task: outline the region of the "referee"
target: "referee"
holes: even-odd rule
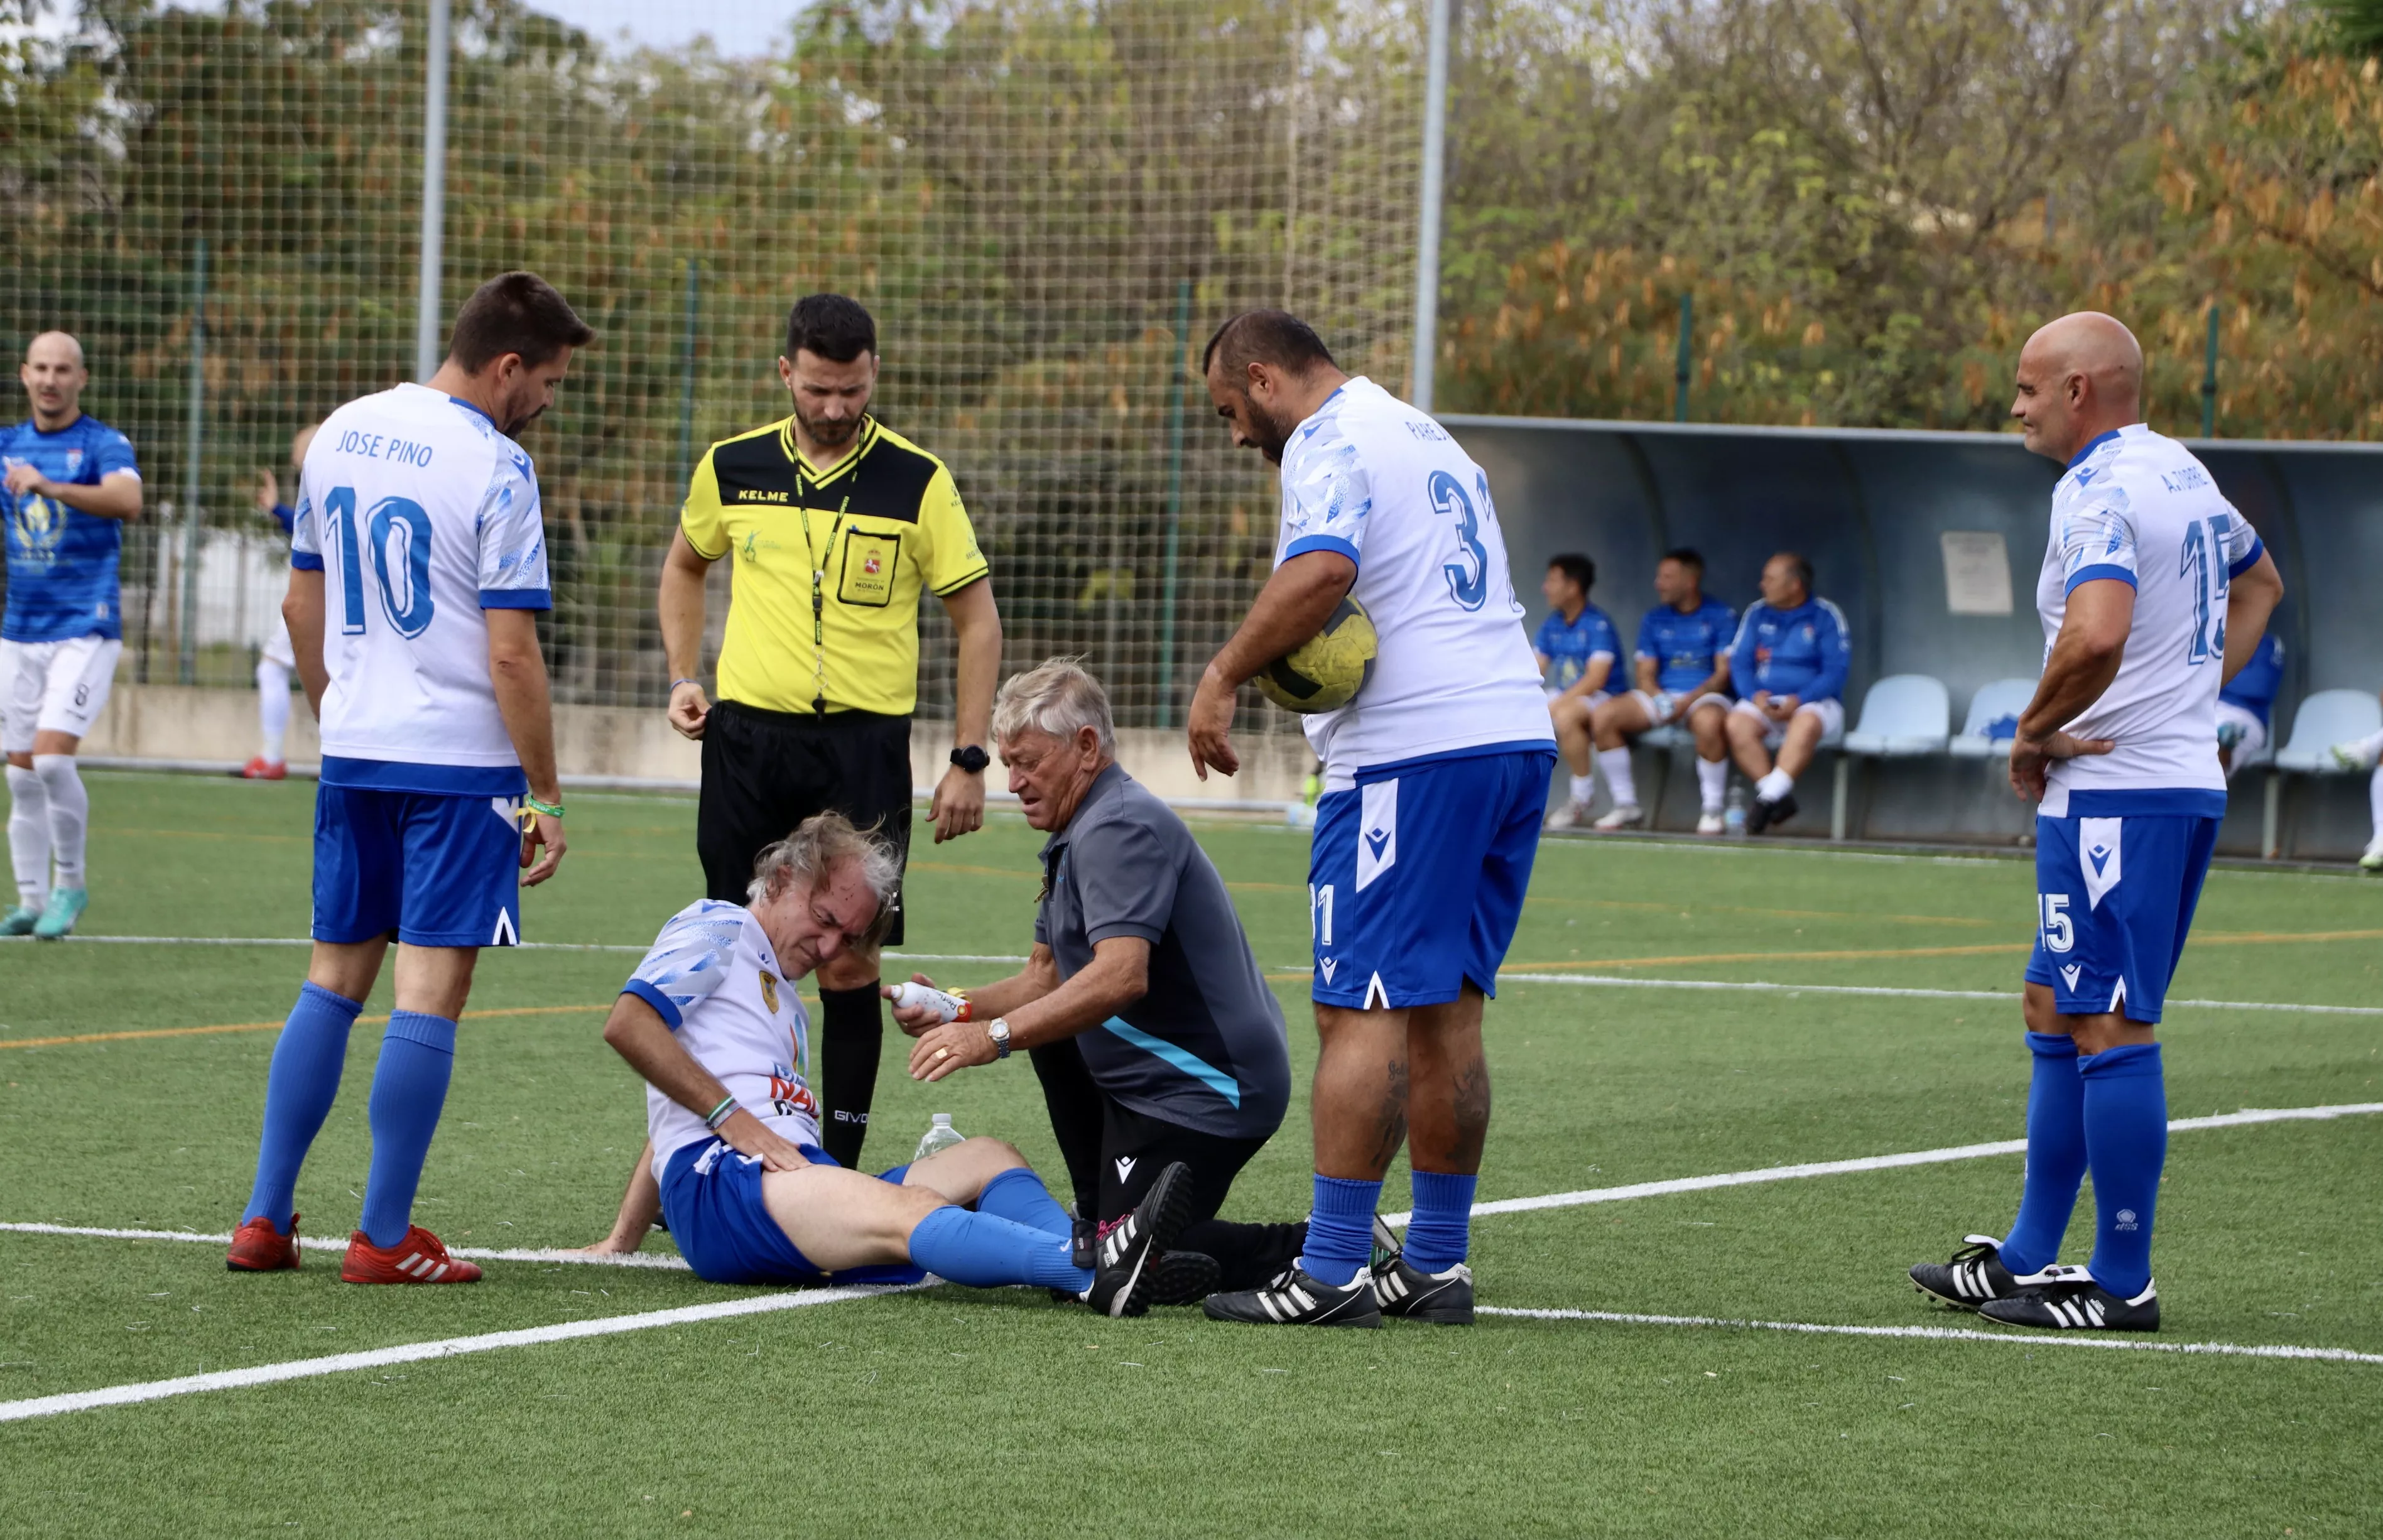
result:
[[[949,471],[938,459],[883,426],[869,411],[879,369],[874,321],[858,302],[838,294],[809,294],[791,307],[778,371],[792,398],[791,417],[714,444],[696,469],[661,574],[657,613],[672,677],[667,718],[679,733],[704,744],[697,841],[710,899],[744,903],[758,853],[817,813],[833,809],[864,829],[878,825],[907,858],[911,820],[910,720],[918,696],[920,591],[929,587],[944,603],[957,631],[957,741],[928,815],[939,844],[982,827],[988,722],[1001,652],[1001,623],[981,550]],[[877,937],[821,968],[823,1149],[844,1166],[855,1166],[866,1134],[883,1035],[878,946],[905,940],[899,890]],[[708,568],[733,552],[731,598],[712,702],[699,682]]]

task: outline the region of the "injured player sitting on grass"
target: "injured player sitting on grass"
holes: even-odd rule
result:
[[[1192,1182],[1180,1164],[1163,1175],[1128,1223],[1105,1236],[1092,1268],[1074,1262],[1069,1217],[1011,1145],[982,1137],[872,1177],[839,1167],[819,1146],[818,1102],[809,1084],[809,1023],[794,982],[874,931],[894,892],[899,869],[889,845],[833,813],[812,818],[759,856],[747,906],[699,900],[673,918],[624,987],[605,1029],[605,1040],[647,1080],[649,1138],[611,1235],[592,1251],[634,1251],[659,1214],[697,1275],[727,1284],[907,1283],[932,1275],[971,1287],[1044,1286],[1116,1316],[1142,1314],[1178,1260],[1166,1251],[1187,1215]]]

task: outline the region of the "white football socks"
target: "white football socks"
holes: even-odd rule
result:
[[[33,770],[9,764],[5,774],[11,799],[8,825],[8,840],[18,891],[23,906],[39,909],[45,900],[48,887],[51,844],[47,795],[42,782]]]
[[[1594,782],[1594,774],[1574,774],[1570,777],[1570,797],[1573,802],[1583,807],[1587,807],[1593,797]]]
[[[290,671],[272,659],[260,659],[254,669],[259,696],[260,724],[262,734],[262,757],[270,764],[283,764],[286,734],[290,714]]]
[[[1794,779],[1782,770],[1775,768],[1756,782],[1757,798],[1765,803],[1775,802],[1788,795],[1794,785]]]
[[[2379,763],[2370,778],[2370,809],[2373,821],[2373,840],[2383,843],[2383,763]]]
[[[1723,807],[1729,770],[1728,760],[1708,761],[1699,758],[1696,765],[1700,795],[1701,810],[1706,813],[1720,813]]]
[[[1613,804],[1616,807],[1637,807],[1638,800],[1636,791],[1630,751],[1625,747],[1599,751],[1596,757],[1598,766],[1604,773]]]
[[[89,807],[88,796],[72,755],[37,755],[33,757],[33,771],[47,795],[49,842],[56,865],[56,883],[60,888],[80,889],[85,887],[84,862]]]

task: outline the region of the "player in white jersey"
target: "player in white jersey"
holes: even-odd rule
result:
[[[549,405],[573,353],[594,335],[552,288],[530,273],[508,273],[483,285],[459,312],[447,359],[426,386],[406,385],[346,404],[322,424],[304,459],[292,535],[290,591],[283,607],[303,683],[321,726],[323,761],[316,813],[312,964],[271,1061],[255,1183],[228,1262],[235,1271],[269,1271],[298,1266],[293,1189],[300,1166],[337,1093],[349,1030],[377,979],[390,940],[398,942],[394,1004],[370,1094],[373,1160],[341,1276],[352,1283],[469,1282],[480,1275],[411,1221],[412,1203],[444,1100],[478,947],[518,942],[518,883],[545,881],[564,854],[549,691],[534,619],[551,606],[540,502],[531,461],[512,439]]]
[[[1229,737],[1237,686],[1314,633],[1345,595],[1364,605],[1381,640],[1372,679],[1349,705],[1304,722],[1326,777],[1310,857],[1315,1002],[1322,1049],[1313,1091],[1316,1170],[1309,1238],[1301,1263],[1262,1289],[1211,1297],[1211,1315],[1260,1323],[1377,1325],[1383,1311],[1451,1324],[1473,1320],[1468,1219],[1490,1108],[1481,1016],[1519,916],[1548,797],[1556,746],[1486,475],[1432,418],[1337,367],[1314,330],[1281,311],[1254,311],[1229,319],[1209,342],[1204,363],[1210,397],[1241,445],[1282,466],[1282,522],[1274,572],[1240,629],[1206,669],[1188,717],[1195,769],[1238,770]],[[1403,1141],[1414,1170],[1413,1216],[1402,1254],[1368,1268],[1382,1176]]]
[[[2283,586],[2257,536],[2190,451],[2139,421],[2142,353],[2128,330],[2107,315],[2080,312],[2037,331],[2021,352],[2013,413],[2024,425],[2028,449],[2063,462],[2037,598],[2048,645],[2043,678],[2016,731],[2009,776],[2020,796],[2038,800],[2036,946],[2026,970],[2023,1012],[2034,1070],[2027,1109],[2028,1156],[2019,1211],[2006,1237],[1973,1236],[1949,1263],[1914,1266],[1910,1277],[1923,1292],[2006,1324],[2053,1328],[2155,1330],[2160,1320],[2149,1250],[2167,1133],[2164,1074],[2155,1027],[2188,932],[2227,800],[2216,747],[2216,706],[2221,684],[2251,660]],[[2087,1170],[2094,1180],[2097,1237],[2088,1266],[2057,1266],[2057,1252]]]
[[[1075,1263],[1072,1221],[1012,1145],[981,1137],[872,1177],[844,1168],[820,1147],[819,1102],[809,1084],[809,1023],[794,984],[843,953],[866,944],[898,890],[901,857],[894,845],[832,812],[814,816],[759,855],[746,906],[703,899],[674,916],[624,986],[604,1036],[648,1084],[648,1140],[611,1234],[594,1252],[636,1251],[659,1214],[696,1275],[717,1284],[917,1283],[928,1273],[970,1286],[1038,1285],[1081,1297],[1105,1315],[1141,1315],[1172,1272],[1193,1266],[1212,1279],[1214,1263],[1165,1250],[1191,1211],[1191,1168],[1176,1162],[1158,1176],[1140,1207],[1102,1237],[1096,1269]]]

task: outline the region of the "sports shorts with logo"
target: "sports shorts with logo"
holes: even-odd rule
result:
[[[122,641],[93,634],[62,640],[43,642],[0,641],[0,752],[30,753],[37,732],[58,732],[80,737],[86,736],[103,710],[110,694],[116,664],[122,650]]]
[[[689,1142],[668,1157],[660,1183],[661,1208],[672,1237],[696,1275],[715,1284],[900,1284],[920,1282],[927,1275],[910,1263],[865,1266],[831,1273],[819,1268],[794,1245],[766,1210],[762,1195],[762,1167],[759,1158],[741,1154],[717,1139]],[[816,1145],[799,1145],[801,1152],[813,1164],[838,1164]],[[908,1168],[908,1163],[880,1175],[879,1179],[899,1186]]]
[[[313,939],[332,943],[352,943],[390,934],[411,945],[448,947],[508,946],[520,942],[518,798],[396,791],[325,784],[318,788],[315,821]]]
[[[1310,887],[1315,967],[1312,997],[1320,1004],[1363,1008],[1396,1008],[1453,1002],[1467,979],[1492,996],[1496,978],[1520,916],[1545,811],[1554,752],[1539,745],[1499,745],[1458,758],[1440,758],[1359,771],[1355,786],[1320,798],[1311,853]]]
[[[2120,1012],[2130,1020],[2155,1025],[2161,1018],[2165,994],[2182,952],[2222,819],[2209,816],[2150,815],[2146,816],[2038,818],[2036,855],[2038,893],[2037,942],[2024,974],[2027,981],[2052,988],[2061,1014]]]

